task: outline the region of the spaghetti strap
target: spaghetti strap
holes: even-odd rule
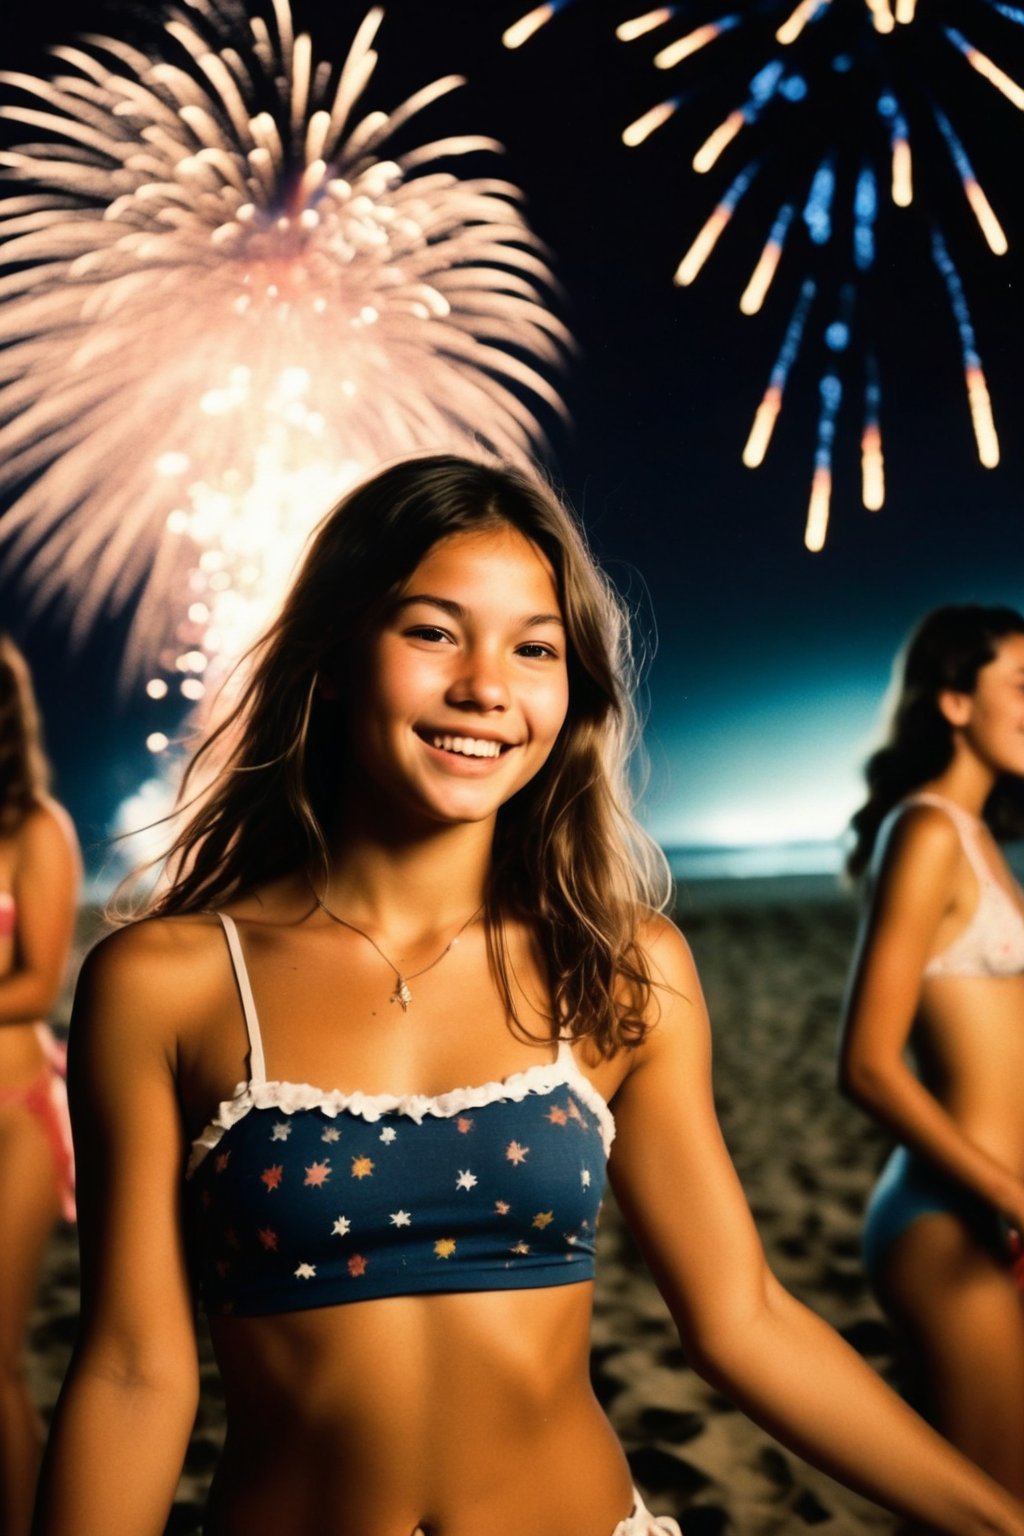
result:
[[[254,998],[236,925],[233,918],[219,911],[218,916],[223,927],[242,1006],[249,1044],[250,1083],[263,1085],[266,1081],[266,1073],[263,1046]]]

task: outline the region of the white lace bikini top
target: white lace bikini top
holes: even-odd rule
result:
[[[944,797],[923,791],[905,800],[899,809],[919,804],[932,805],[943,811],[955,825],[965,855],[978,882],[978,899],[973,915],[962,932],[942,951],[927,962],[923,972],[925,979],[940,976],[1009,976],[1024,974],[1024,909],[993,873],[980,845],[979,836],[982,826],[979,819]]]

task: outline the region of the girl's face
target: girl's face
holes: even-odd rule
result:
[[[1010,635],[998,642],[994,659],[979,670],[974,692],[968,695],[954,694],[946,696],[954,710],[952,723],[961,729],[964,742],[993,772],[1024,776],[1024,635]]]
[[[434,545],[409,578],[398,601],[368,644],[361,675],[354,679],[350,738],[363,787],[392,805],[397,816],[419,823],[444,824],[492,820],[501,805],[533,778],[551,753],[566,716],[568,705],[566,635],[552,568],[537,546],[511,526],[451,536]]]

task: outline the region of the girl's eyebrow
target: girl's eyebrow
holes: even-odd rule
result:
[[[405,595],[397,600],[393,610],[396,615],[411,605],[422,604],[437,607],[459,622],[465,622],[469,612],[459,603],[451,599],[427,593],[414,593]],[[542,613],[525,617],[517,622],[518,627],[538,627],[548,624],[555,624],[564,628],[564,620],[559,613]]]

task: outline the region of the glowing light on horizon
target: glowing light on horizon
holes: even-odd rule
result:
[[[65,603],[77,638],[108,612],[134,607],[127,675],[173,680],[173,691],[194,704],[249,645],[274,611],[311,528],[340,493],[380,461],[417,450],[469,446],[520,460],[544,441],[537,409],[565,414],[548,374],[563,363],[572,340],[545,304],[552,278],[514,187],[488,173],[460,177],[455,161],[501,150],[492,138],[462,133],[396,152],[395,132],[462,83],[456,75],[433,81],[391,111],[356,112],[374,72],[381,9],[370,9],[340,67],[316,61],[310,37],[294,33],[287,0],[274,0],[270,22],[214,0],[189,0],[157,34],[150,52],[107,36],[52,50],[60,64],[53,81],[6,73],[3,118],[33,130],[38,141],[0,155],[0,175],[17,189],[0,210],[0,473],[17,498],[0,523],[8,564],[22,571],[37,607]]]

